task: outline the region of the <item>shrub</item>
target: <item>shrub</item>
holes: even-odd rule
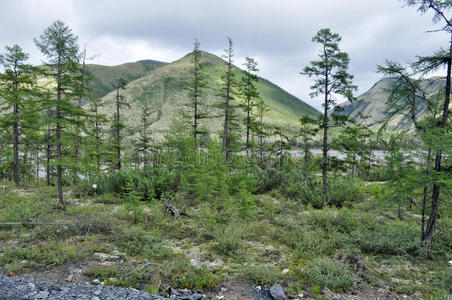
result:
[[[178,259],[173,261],[169,261],[164,264],[161,269],[162,276],[170,282],[172,286],[179,288],[196,289],[208,289],[213,288],[217,286],[221,278],[210,271],[206,268],[202,266],[198,267],[193,266],[187,259]]]
[[[163,246],[161,243],[162,238],[160,234],[161,233],[145,231],[141,226],[119,226],[112,232],[113,240],[121,249],[123,251],[132,256],[140,255],[149,259],[156,259],[171,257],[171,250]]]
[[[228,255],[232,255],[237,254],[241,247],[242,242],[242,238],[244,237],[243,227],[236,223],[232,222],[223,230],[219,230],[216,234],[216,242],[217,240],[216,248],[221,254]]]
[[[389,224],[372,223],[367,227],[362,226],[351,232],[351,239],[359,248],[364,253],[384,254],[395,255],[418,255],[423,247],[419,237],[419,230],[418,228],[400,221],[396,221]]]
[[[240,275],[251,283],[255,285],[267,286],[271,286],[281,280],[281,271],[277,267],[273,265],[268,265],[264,266],[258,265],[260,266],[247,266],[243,268]]]
[[[328,205],[332,206],[341,207],[345,205],[350,205],[357,202],[362,201],[364,195],[363,191],[364,187],[362,183],[359,179],[351,178],[345,178],[341,176],[338,176],[334,178],[330,178],[329,187],[328,201]]]
[[[316,286],[327,287],[336,292],[345,292],[349,287],[353,285],[355,281],[355,277],[348,272],[347,265],[332,259],[326,258],[322,258],[314,261],[308,264],[305,268],[296,270],[295,275],[311,288]]]

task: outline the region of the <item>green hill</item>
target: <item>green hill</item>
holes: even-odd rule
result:
[[[151,117],[152,121],[151,130],[160,138],[169,128],[171,122],[178,113],[180,109],[189,100],[185,86],[190,77],[191,59],[193,55],[189,54],[174,62],[165,65],[161,64],[141,77],[127,84],[125,90],[121,92],[132,107],[123,111],[124,123],[130,128],[138,125],[141,108],[142,104],[146,102],[150,104],[151,108],[154,112]],[[265,79],[259,79],[258,88],[261,96],[264,101],[271,109],[267,116],[265,121],[272,125],[282,126],[289,129],[297,127],[298,119],[304,114],[315,116],[319,114],[317,110]],[[209,86],[205,91],[203,98],[207,105],[203,109],[208,110],[212,115],[220,113],[212,105],[220,100],[217,95],[222,84],[221,76],[227,64],[223,59],[202,51],[202,61]],[[112,116],[114,111],[115,91],[113,91],[103,97],[104,106],[102,111],[108,116]],[[212,133],[217,133],[221,127],[221,118],[204,120],[203,125]],[[240,77],[244,72],[234,66],[234,72]]]
[[[127,63],[115,66],[108,66],[93,64],[88,64],[86,67],[89,74],[93,77],[94,95],[95,97],[100,98],[115,89],[115,84],[119,77],[123,76],[128,83],[145,75],[156,68],[166,65],[166,63],[152,60],[143,60],[141,61]]]

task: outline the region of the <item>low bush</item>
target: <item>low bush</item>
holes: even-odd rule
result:
[[[215,238],[217,242],[216,244],[216,248],[218,252],[224,255],[230,256],[235,255],[240,251],[242,244],[242,239],[245,234],[241,225],[234,222],[229,223],[223,230],[218,230]]]
[[[161,269],[161,273],[164,278],[169,281],[171,286],[180,288],[195,289],[209,289],[217,287],[221,279],[221,277],[213,273],[206,268],[202,266],[194,266],[186,259],[177,259],[172,261],[168,261],[164,263]]]
[[[303,268],[295,270],[295,276],[306,285],[312,288],[322,287],[327,287],[333,291],[338,292],[344,292],[355,283],[356,279],[348,270],[347,265],[334,259],[322,258],[323,259],[318,259],[310,263]]]
[[[139,226],[117,226],[112,233],[113,242],[120,247],[120,249],[129,255],[134,256],[141,256],[150,259],[160,259],[169,257],[173,254],[170,249],[161,244],[162,238],[160,232],[148,231]]]
[[[251,283],[255,285],[266,286],[271,286],[276,283],[280,281],[282,277],[281,272],[276,266],[272,265],[267,265],[265,266],[260,265],[256,266],[248,266],[244,267],[240,273],[242,277],[249,281]]]

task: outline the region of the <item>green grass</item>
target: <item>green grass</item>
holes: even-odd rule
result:
[[[31,270],[40,270],[92,259],[94,252],[112,253],[117,250],[122,258],[111,265],[95,265],[84,271],[86,276],[104,281],[106,285],[141,287],[154,292],[169,285],[174,287],[209,290],[231,276],[246,278],[250,283],[268,286],[278,283],[282,285],[288,295],[295,296],[301,292],[314,298],[324,286],[335,292],[345,292],[360,285],[389,283],[390,291],[410,295],[419,292],[427,298],[450,293],[451,273],[446,261],[452,257],[449,247],[451,240],[449,233],[452,222],[449,215],[442,210],[432,249],[428,252],[419,241],[418,208],[406,212],[404,220],[397,220],[396,207],[382,198],[390,187],[375,183],[365,185],[359,181],[343,181],[344,185],[359,186],[362,193],[361,198],[349,202],[345,208],[327,207],[315,209],[296,198],[287,198],[276,190],[256,197],[251,216],[243,213],[237,203],[241,203],[239,192],[234,196],[196,203],[188,206],[183,197],[173,203],[188,211],[189,216],[175,220],[163,211],[163,205],[157,200],[141,202],[142,217],[136,225],[124,202],[113,200],[115,194],[108,194],[108,201],[100,201],[93,198],[82,199],[76,204],[68,205],[66,212],[51,204],[57,200],[47,197],[53,191],[46,188],[39,188],[25,196],[19,196],[19,191],[9,193],[8,199],[0,199],[0,222],[24,217],[28,220],[56,222],[82,220],[112,224],[111,230],[92,230],[88,233],[85,227],[60,228],[60,232],[55,232],[57,228],[45,227],[4,226],[0,236],[1,253],[0,266],[5,272],[25,273]],[[196,267],[189,262],[192,258],[199,262]]]

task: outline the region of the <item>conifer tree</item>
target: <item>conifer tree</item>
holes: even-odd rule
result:
[[[256,125],[252,127],[254,131],[258,138],[258,159],[260,167],[263,168],[264,166],[263,156],[265,149],[265,147],[264,138],[268,136],[267,127],[264,122],[264,117],[267,112],[270,111],[269,107],[264,102],[261,98],[259,98],[256,104],[256,113],[257,123],[253,124]]]
[[[450,121],[450,110],[452,63],[452,19],[446,16],[446,11],[452,8],[452,2],[448,1],[432,0],[405,0],[409,6],[416,6],[419,12],[423,14],[429,11],[433,11],[433,20],[434,24],[442,22],[443,26],[437,31],[442,31],[446,32],[450,35],[448,49],[441,49],[429,56],[419,57],[411,66],[415,73],[424,75],[442,68],[446,67],[446,79],[444,91],[444,98],[439,116],[434,122],[434,126],[428,130],[430,139],[435,141],[430,144],[435,154],[434,165],[430,178],[432,185],[431,207],[429,217],[425,231],[422,228],[422,239],[425,240],[429,247],[432,243],[438,216],[440,193],[441,188],[452,181],[447,171],[442,164],[444,159],[445,152],[450,151],[451,146]]]
[[[76,87],[77,78],[80,74],[79,69],[79,55],[78,38],[73,34],[71,29],[63,22],[59,20],[50,25],[39,38],[34,40],[36,45],[48,60],[45,64],[47,71],[47,75],[52,77],[56,85],[54,89],[55,98],[49,110],[53,112],[52,119],[55,126],[56,160],[58,199],[60,204],[64,206],[62,184],[63,168],[67,167],[63,158],[63,148],[70,140],[70,132],[71,128],[76,122],[76,116],[81,112],[73,103]]]
[[[255,72],[258,72],[257,63],[253,58],[246,57],[246,63],[244,63],[245,68],[245,75],[242,79],[242,83],[241,87],[242,93],[245,99],[244,109],[246,114],[245,122],[246,132],[246,149],[247,155],[249,155],[250,147],[250,132],[254,122],[253,118],[252,111],[255,106],[255,99],[259,98],[259,93],[257,89],[256,85],[259,80]]]
[[[300,124],[300,128],[298,136],[301,138],[301,145],[303,152],[303,169],[304,179],[307,180],[310,161],[312,157],[310,150],[312,146],[314,138],[320,129],[318,125],[318,120],[314,119],[308,115],[304,115],[299,119]]]
[[[4,72],[0,73],[0,97],[3,101],[0,104],[0,108],[3,113],[0,118],[1,126],[4,127],[12,128],[13,160],[13,178],[16,185],[20,185],[19,160],[21,137],[26,129],[26,127],[32,123],[36,123],[36,120],[31,120],[31,117],[36,116],[33,112],[34,97],[37,96],[37,90],[35,86],[37,80],[36,75],[37,68],[25,63],[29,57],[18,44],[11,46],[6,46],[6,53],[0,56],[0,64],[3,68]],[[27,155],[24,152],[24,156],[25,163]],[[27,146],[24,150],[28,150]]]
[[[279,159],[279,167],[281,170],[284,164],[284,151],[290,149],[290,141],[288,136],[282,131],[281,127],[277,126],[275,126],[272,135],[278,138],[277,139],[274,143],[273,142],[272,149],[273,151]]]
[[[90,105],[90,119],[88,123],[89,124],[87,132],[88,141],[87,144],[91,146],[86,149],[88,156],[93,160],[97,170],[101,170],[102,163],[103,157],[111,155],[111,153],[107,152],[102,129],[104,124],[108,123],[108,120],[104,114],[99,113],[99,109],[103,104],[100,99],[96,98],[91,100]]]
[[[223,84],[222,90],[219,96],[223,98],[223,101],[218,105],[223,111],[224,123],[222,135],[222,152],[224,153],[226,162],[230,160],[232,155],[232,151],[237,149],[238,137],[238,117],[236,113],[237,104],[234,103],[237,95],[237,84],[234,71],[233,73],[233,44],[232,39],[228,37],[228,48],[225,49],[225,55],[223,56],[227,61],[226,70],[222,77],[224,85]]]
[[[151,148],[152,139],[148,131],[151,124],[149,119],[150,119],[151,110],[148,103],[145,103],[142,108],[141,119],[141,127],[139,131],[138,146],[138,151],[141,155],[143,159],[143,166],[146,168],[149,164],[149,156]]]
[[[202,129],[200,121],[208,117],[206,113],[202,111],[204,104],[203,99],[203,90],[207,87],[207,83],[205,75],[203,72],[203,65],[201,61],[202,52],[200,50],[200,43],[196,38],[193,43],[193,48],[192,57],[191,61],[192,65],[190,72],[191,74],[191,78],[187,85],[188,94],[190,98],[188,105],[188,110],[191,112],[193,140],[195,149],[198,149],[200,145],[200,140],[199,136],[206,133],[206,130]]]
[[[116,154],[116,169],[119,171],[122,165],[121,158],[121,151],[122,147],[121,142],[121,133],[124,126],[121,120],[120,114],[121,108],[129,107],[129,104],[125,101],[124,97],[121,93],[121,90],[125,90],[126,80],[122,77],[117,80],[116,87],[115,107],[116,111],[113,116],[113,130],[114,144],[113,146],[115,150]]]
[[[79,74],[78,79],[76,90],[77,101],[76,106],[79,111],[76,116],[76,122],[74,130],[73,147],[73,157],[74,161],[73,176],[73,184],[76,185],[78,181],[79,176],[78,172],[81,168],[80,163],[80,150],[83,141],[82,136],[82,131],[87,120],[87,115],[83,113],[82,108],[82,100],[87,96],[89,83],[91,79],[88,75],[86,69],[86,49],[85,47],[81,55],[82,64],[79,70]]]
[[[331,32],[331,29],[320,29],[311,41],[320,44],[321,49],[319,53],[319,60],[311,62],[310,66],[305,67],[301,73],[303,75],[314,78],[314,83],[311,87],[312,91],[311,98],[321,94],[324,98],[323,105],[324,109],[322,122],[323,136],[323,147],[322,174],[323,188],[322,199],[323,203],[328,203],[327,194],[327,179],[328,157],[328,151],[330,147],[328,141],[328,128],[330,123],[328,114],[330,109],[335,107],[336,103],[334,97],[335,94],[341,95],[350,99],[352,98],[352,91],[357,88],[352,83],[353,76],[348,73],[348,68],[350,59],[347,53],[340,51],[339,46],[341,39],[339,34]]]

